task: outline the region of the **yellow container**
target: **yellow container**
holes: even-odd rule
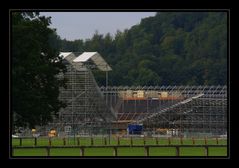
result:
[[[144,98],[145,96],[145,92],[142,90],[138,90],[137,93],[137,97],[140,98]]]
[[[160,97],[164,98],[168,97],[168,92],[161,92],[161,96]]]
[[[133,96],[133,91],[131,90],[127,90],[126,92],[126,96],[124,96],[128,98]]]
[[[146,95],[147,93],[147,97],[152,98],[157,98],[158,96],[158,92],[156,91],[147,91]]]

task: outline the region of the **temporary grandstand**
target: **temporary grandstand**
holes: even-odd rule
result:
[[[62,87],[60,88],[60,92],[59,99],[67,104],[66,108],[61,109],[58,117],[55,117],[54,121],[49,126],[56,129],[59,133],[76,134],[87,135],[91,134],[95,134],[99,133],[104,134],[109,132],[111,127],[110,125],[112,120],[115,120],[116,116],[112,108],[105,103],[107,103],[104,99],[104,97],[97,84],[91,71],[91,69],[96,68],[107,73],[111,68],[104,60],[99,53],[95,52],[74,53],[72,52],[63,52],[59,55],[64,59],[64,63],[67,67],[67,71],[64,75],[59,73],[59,78],[64,78],[67,80],[66,84],[66,88]]]
[[[65,74],[59,74],[58,78],[67,78],[66,88],[60,88],[60,94],[59,99],[63,101],[67,104],[66,108],[62,108],[59,112],[58,117],[55,117],[53,122],[48,125],[48,128],[55,128],[59,133],[71,135],[79,135],[114,134],[121,135],[122,131],[127,136],[127,129],[129,124],[143,125],[143,134],[159,136],[215,136],[227,134],[227,86],[140,86],[136,87],[120,86],[107,86],[108,71],[112,70],[99,53],[95,52],[86,52],[82,53],[70,52],[63,52],[59,54],[63,58],[68,70]],[[106,73],[106,86],[99,88],[91,70],[95,68]]]
[[[120,130],[121,129],[125,129],[129,123],[143,124],[145,132],[156,135],[165,134],[173,136],[208,136],[227,135],[227,86],[154,86],[146,87],[148,86],[140,87],[142,86],[135,87],[121,86],[119,87],[101,87],[101,90],[107,98],[110,105],[114,108],[117,118],[113,125]]]

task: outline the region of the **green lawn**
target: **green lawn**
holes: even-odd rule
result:
[[[14,149],[14,156],[46,156],[47,152],[46,149]],[[85,148],[85,156],[113,156],[113,148]],[[171,147],[167,147],[161,148],[156,147],[152,148],[149,148],[149,156],[175,156],[175,148]],[[145,154],[144,148],[132,147],[128,148],[118,148],[118,156],[144,156]],[[67,148],[63,149],[51,149],[50,154],[52,156],[80,156],[80,149],[78,148],[72,149]],[[195,148],[184,148],[180,147],[180,156],[205,156],[204,148],[197,147]],[[227,148],[223,147],[219,147],[215,148],[211,147],[209,149],[209,156],[227,156]],[[49,144],[49,140],[46,138],[37,138],[37,146],[45,146]],[[63,139],[59,138],[52,138],[51,142],[52,146],[59,146],[63,145]],[[34,139],[22,139],[22,146],[34,146]],[[105,138],[94,138],[93,145],[105,145]],[[80,145],[91,145],[91,139],[82,137],[78,140],[80,140]],[[120,138],[120,145],[131,145],[131,139],[129,138]],[[150,145],[156,145],[156,138],[145,138],[145,144]],[[133,145],[143,145],[144,141],[143,138],[133,138]],[[77,139],[71,138],[65,140],[66,145],[77,145]],[[170,138],[170,144],[174,145],[178,144],[178,145],[182,144],[179,138]],[[160,138],[159,137],[158,142],[159,145],[169,145],[168,139]],[[20,139],[12,139],[12,146],[19,146],[20,142]],[[192,145],[192,139],[183,139],[183,145]],[[205,144],[205,139],[195,139],[195,144]],[[110,145],[117,145],[117,138],[110,138]],[[216,139],[208,139],[206,144],[216,144]],[[227,140],[223,139],[219,139],[219,144],[227,144]],[[106,137],[107,145],[109,145],[109,138]]]

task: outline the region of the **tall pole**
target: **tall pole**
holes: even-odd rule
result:
[[[108,71],[106,71],[106,104],[108,104]]]
[[[84,113],[85,121],[84,119],[85,123],[84,125],[85,131],[84,129],[84,134],[86,134],[87,126],[86,121],[87,123],[86,118],[87,118],[86,115],[87,114],[86,111],[87,106],[86,108],[87,101],[86,103],[87,89],[87,85],[86,87],[87,83],[86,78],[87,69],[87,65],[85,66],[84,77],[85,77],[84,82],[85,83],[84,90],[84,94],[85,92],[84,97]]]
[[[75,75],[76,71],[74,68],[71,72],[71,80],[72,84],[71,97],[71,112],[72,112],[71,116],[72,114],[71,118],[72,116],[71,120],[72,124],[71,122],[71,134],[73,130],[73,135],[74,133],[74,110],[73,105],[74,107],[73,98],[74,100],[73,94],[75,82]],[[69,140],[70,138],[68,134],[68,136],[68,142],[69,144]]]
[[[108,76],[107,65],[106,67],[106,93],[105,91],[106,95],[106,104],[108,107]],[[110,143],[110,137],[111,133],[111,129],[110,127],[109,130],[109,145]],[[111,125],[109,126],[111,127]]]

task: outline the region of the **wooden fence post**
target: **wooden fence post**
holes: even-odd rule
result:
[[[145,151],[145,156],[149,156],[149,147],[147,146],[144,147]]]
[[[63,144],[65,147],[66,143],[66,140],[64,136],[63,140]]]
[[[192,144],[195,145],[195,141],[193,136],[192,139]]]
[[[133,141],[132,137],[130,137],[130,141],[131,147],[133,145]]]
[[[158,139],[158,137],[155,137],[156,143],[157,146],[159,144]]]
[[[118,156],[117,149],[117,147],[114,147],[113,150],[113,156]]]
[[[80,149],[80,155],[83,156],[84,156],[84,148],[82,146]]]
[[[22,138],[20,138],[20,144],[18,145],[22,146]]]
[[[183,145],[183,139],[181,135],[180,140],[181,145]]]
[[[92,136],[91,139],[91,145],[94,145],[94,141]]]
[[[80,144],[80,140],[78,136],[77,138],[77,144],[79,147]]]
[[[46,147],[47,152],[47,156],[50,156],[50,147]]]
[[[144,135],[143,140],[143,144],[145,145],[146,144],[145,137]]]
[[[171,144],[171,140],[169,136],[168,138],[168,142],[169,146]]]
[[[217,146],[219,143],[218,142],[218,138],[216,136],[216,142]]]
[[[104,139],[104,144],[107,145],[107,140],[105,136]]]
[[[205,138],[205,145],[207,145],[207,138],[205,136],[204,140]]]
[[[35,136],[34,141],[34,145],[37,146],[37,138]]]
[[[205,156],[209,156],[208,146],[205,146]]]
[[[49,136],[49,145],[50,147],[52,143],[51,142],[51,138]]]
[[[179,156],[180,154],[179,146],[176,146],[176,156]]]
[[[120,145],[119,135],[117,138],[117,145]]]

